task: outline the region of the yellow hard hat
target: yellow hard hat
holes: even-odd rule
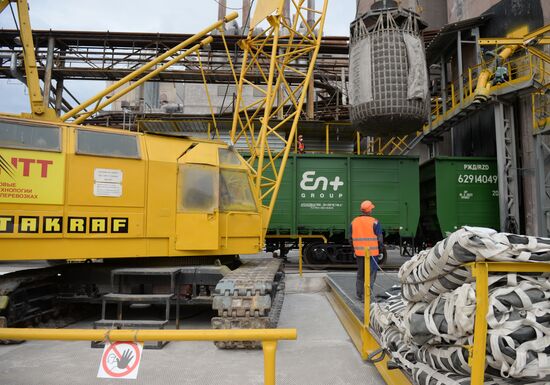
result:
[[[371,212],[375,207],[375,205],[369,200],[367,200],[362,202],[360,207],[361,211],[367,213],[367,212]]]

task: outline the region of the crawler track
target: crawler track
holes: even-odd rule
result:
[[[277,325],[284,297],[284,274],[282,270],[282,261],[277,259],[264,259],[248,260],[240,267],[228,274],[217,284],[213,297],[213,309],[218,312],[218,317],[212,318],[212,328],[217,329],[269,328],[275,328]],[[217,347],[227,349],[252,349],[261,347],[260,342],[244,342],[233,341],[229,342],[215,342]]]

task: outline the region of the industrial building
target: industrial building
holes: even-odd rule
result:
[[[243,0],[237,9],[219,0],[208,28],[183,33],[64,30],[32,30],[29,10],[34,0],[0,0],[0,13],[12,13],[14,26],[0,28],[0,79],[15,79],[27,85],[31,111],[18,114],[0,113],[0,357],[0,384],[93,384],[99,378],[137,378],[136,383],[179,383],[302,384],[547,384],[550,379],[550,14],[549,0],[356,0],[348,35],[326,35],[329,0]],[[68,81],[104,81],[106,89],[82,101]],[[99,371],[87,362],[100,354]],[[77,356],[79,365],[65,364]]]

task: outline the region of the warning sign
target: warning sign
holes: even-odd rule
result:
[[[136,379],[141,361],[143,349],[143,344],[130,342],[116,342],[112,343],[107,343],[104,349],[100,363],[97,378],[103,378],[130,379]]]
[[[94,196],[101,197],[122,197],[122,192],[123,170],[95,168],[94,173]]]
[[[35,151],[0,149],[0,203],[55,204],[63,204],[65,166],[64,154],[41,151]]]

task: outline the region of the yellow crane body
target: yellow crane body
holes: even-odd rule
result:
[[[224,143],[184,137],[172,137],[61,123],[50,123],[4,117],[0,121],[0,238],[2,249],[0,260],[125,258],[129,257],[234,255],[244,253],[257,253],[263,245],[263,209],[252,189],[252,181],[249,169],[244,160]]]

